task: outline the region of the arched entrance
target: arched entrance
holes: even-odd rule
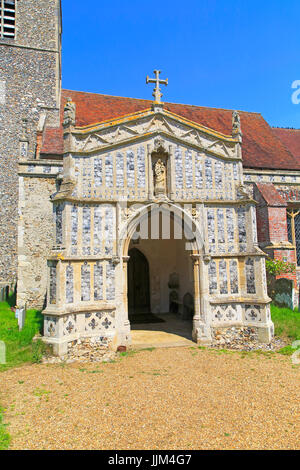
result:
[[[131,248],[128,253],[129,258],[128,267],[128,310],[129,316],[133,314],[137,315],[140,313],[146,313],[150,312],[150,291],[149,268],[149,264],[147,259],[141,251],[135,248]]]
[[[170,311],[170,304],[178,303],[175,310],[181,314],[181,319],[187,319],[191,322],[189,327],[193,338],[196,341],[210,335],[206,331],[206,306],[207,274],[204,267],[204,258],[203,253],[204,245],[202,237],[198,227],[194,228],[194,219],[182,207],[171,203],[165,204],[154,203],[128,211],[130,215],[124,230],[120,237],[120,249],[122,253],[123,269],[123,282],[124,328],[129,336],[134,324],[130,322],[130,312],[134,304],[132,290],[132,276],[129,271],[128,266],[132,253],[134,258],[137,257],[137,252],[130,250],[137,249],[146,257],[149,267],[150,289],[150,308],[149,312],[157,316]],[[174,232],[172,241],[157,233],[153,238],[150,227],[153,220],[153,211],[157,213],[170,213]],[[179,239],[175,234],[175,225],[183,229],[188,240]],[[188,235],[186,229],[186,219],[193,229]],[[165,324],[163,323],[157,329],[162,332]],[[142,232],[147,232],[147,237],[139,237]],[[176,277],[178,273],[179,286],[176,285]],[[168,253],[172,251],[172,263]],[[162,274],[161,267],[166,267]]]

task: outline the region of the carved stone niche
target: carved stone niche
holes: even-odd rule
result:
[[[169,154],[165,148],[163,139],[157,138],[154,143],[154,149],[151,155],[152,166],[153,172],[153,176],[154,196],[158,198],[164,198],[168,197],[169,189],[170,186],[169,181],[170,177],[169,164]]]

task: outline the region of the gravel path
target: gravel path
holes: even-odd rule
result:
[[[300,414],[299,377],[300,368],[292,365],[290,358],[278,355],[267,356],[254,354],[245,356],[240,353],[232,353],[186,348],[171,348],[137,352],[116,362],[102,364],[32,365],[0,373],[0,402],[6,409],[5,422],[10,423],[9,431],[12,436],[12,449],[270,449],[299,449]]]

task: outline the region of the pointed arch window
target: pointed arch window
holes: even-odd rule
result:
[[[0,0],[0,38],[15,39],[15,6],[16,0]]]

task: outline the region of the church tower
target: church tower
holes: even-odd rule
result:
[[[26,160],[32,160],[38,158],[37,136],[43,129],[45,125],[54,127],[58,124],[61,87],[61,0],[0,0],[0,286],[14,283],[16,279],[17,263],[17,239],[22,237],[22,233],[17,234],[19,189],[18,162]]]

